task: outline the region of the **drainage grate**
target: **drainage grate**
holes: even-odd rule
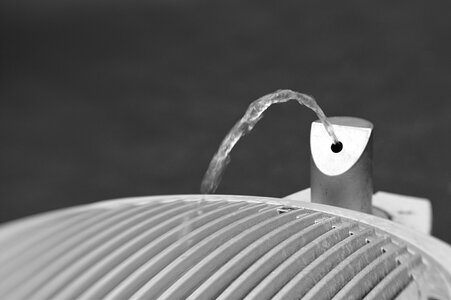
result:
[[[448,275],[437,276],[445,271],[429,264],[430,257],[394,236],[371,226],[315,209],[307,209],[279,204],[277,199],[261,201],[256,197],[216,196],[172,196],[168,197],[153,197],[107,202],[62,210],[17,221],[0,227],[0,294],[3,299],[195,299],[393,299],[415,299],[410,296],[431,293],[423,278],[438,278],[433,285],[449,286]],[[443,292],[435,294],[436,300],[443,296]]]

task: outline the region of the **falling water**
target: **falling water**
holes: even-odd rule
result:
[[[230,161],[229,155],[232,149],[242,136],[250,132],[258,121],[262,118],[263,112],[273,104],[286,102],[290,100],[295,100],[314,111],[330,136],[334,145],[339,142],[330,123],[327,119],[325,114],[316,102],[314,98],[308,95],[290,90],[280,90],[266,95],[252,102],[244,115],[233,127],[222,142],[218,150],[212,159],[201,183],[201,193],[204,194],[214,193],[220,182],[223,173],[227,165]]]

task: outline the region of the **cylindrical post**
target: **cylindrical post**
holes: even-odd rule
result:
[[[373,193],[372,172],[372,139],[373,127],[372,123],[363,119],[350,117],[332,117],[328,119],[332,124],[341,145],[333,145],[331,140],[324,127],[319,121],[312,122],[310,139],[311,151],[311,202],[337,206],[367,213],[371,213],[372,207],[371,202]]]

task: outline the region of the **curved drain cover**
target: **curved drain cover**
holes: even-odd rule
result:
[[[9,223],[0,227],[0,294],[3,299],[262,299],[449,299],[450,273],[433,259],[433,254],[421,252],[414,245],[380,229],[348,218],[321,211],[321,205],[316,209],[282,205],[282,200],[253,197],[220,196],[190,196],[149,197],[105,202],[52,212]]]

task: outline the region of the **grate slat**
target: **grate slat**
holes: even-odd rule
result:
[[[218,300],[233,299],[242,299],[254,287],[260,282],[272,271],[277,267],[285,260],[301,248],[332,229],[333,225],[339,222],[339,218],[334,217],[320,221],[295,234],[271,250],[259,259],[229,285],[229,287],[218,296]]]
[[[66,233],[70,233],[73,228],[78,224],[83,224],[99,214],[99,211],[89,211],[82,214],[75,214],[62,219],[59,222],[58,218],[54,223],[47,224],[37,231],[30,228],[22,234],[18,233],[10,245],[1,247],[0,263],[4,266],[0,270],[0,274],[8,274],[8,270],[7,268],[8,264],[12,264],[14,260],[31,251],[32,247],[34,252],[38,251],[39,247],[46,247],[41,244],[46,244],[56,237],[56,235],[63,235]],[[8,228],[1,230],[7,232],[12,229]]]
[[[121,221],[100,233],[89,238],[79,245],[58,259],[54,261],[45,269],[41,269],[39,275],[31,279],[29,284],[22,286],[22,292],[23,298],[45,299],[49,299],[57,290],[61,289],[74,280],[83,270],[87,270],[90,266],[137,234],[144,230],[148,226],[155,226],[165,218],[170,217],[186,209],[191,206],[174,203],[162,203],[162,205],[146,205],[137,213]],[[24,293],[26,289],[30,290],[28,294]]]
[[[364,268],[339,291],[333,298],[333,300],[346,299],[362,299],[369,292],[392,270],[396,267],[396,258],[407,251],[407,247],[399,247],[393,244],[389,244],[383,247],[385,252]]]
[[[181,256],[177,258],[162,270],[156,270],[160,273],[155,272],[149,267],[154,265],[154,260],[144,265],[130,276],[107,295],[108,298],[115,299],[121,299],[128,298],[147,282],[151,284],[155,274],[156,279],[164,283],[162,278],[175,277],[184,272],[190,267],[220,245],[241,232],[244,228],[252,226],[276,214],[275,210],[267,210],[266,206],[259,206],[259,210],[249,216],[234,222],[204,239],[189,249]]]
[[[2,230],[0,230],[0,249],[9,250],[17,244],[25,243],[32,244],[40,239],[36,238],[37,233],[41,233],[55,227],[55,225],[60,225],[66,221],[70,220],[72,218],[91,215],[93,212],[92,210],[74,209],[69,208],[40,214],[33,216],[27,217],[23,219],[2,224]],[[4,258],[3,255],[0,260]],[[34,242],[31,241],[33,238]]]
[[[440,292],[437,293],[437,291],[436,286],[429,288],[429,290],[425,292],[421,290],[421,284],[415,280],[411,280],[408,284],[394,299],[395,300],[409,300],[418,299],[418,296],[422,294],[426,295],[430,295],[425,299],[430,300],[439,300],[444,298],[440,296]]]
[[[216,272],[211,276],[194,292],[187,299],[211,299],[215,298],[237,277],[252,264],[270,250],[291,236],[308,227],[314,224],[316,220],[324,216],[324,213],[307,213],[300,215],[294,220],[280,227],[275,229],[249,245],[234,257],[228,261]]]
[[[189,206],[191,208],[183,213],[178,214],[145,232],[145,239],[136,239],[124,245],[115,251],[99,264],[95,266],[88,276],[84,276],[84,283],[88,283],[85,278],[92,276],[100,276],[97,281],[90,282],[88,287],[83,290],[78,290],[77,295],[82,298],[88,295],[89,299],[97,299],[102,296],[91,297],[89,293],[106,293],[137,268],[145,261],[158,253],[166,247],[175,241],[184,233],[184,229],[187,225],[192,224],[201,223],[203,219],[208,219],[208,212],[215,210],[225,205],[225,202],[206,202],[201,205],[191,202]],[[56,296],[61,298],[61,295]]]
[[[363,222],[353,216],[347,218],[345,212],[335,214],[312,204],[308,210],[289,202],[254,197],[215,195],[179,195],[171,196],[133,198],[119,201],[109,201],[52,212],[0,225],[0,294],[2,298],[15,300],[106,299],[112,300],[133,299],[284,299],[301,298],[307,300],[344,299],[410,299],[420,293],[445,299],[449,293],[446,287],[439,291],[428,287],[429,281],[440,287],[447,284],[442,265],[417,247],[412,239],[390,233],[386,224],[372,226],[362,215]],[[430,244],[442,247],[431,239]]]
[[[3,271],[9,274],[5,279],[0,282],[0,293],[5,296],[8,296],[10,292],[17,291],[19,286],[37,273],[42,268],[49,264],[53,260],[81,242],[87,237],[97,233],[107,226],[108,226],[120,219],[128,216],[132,214],[137,210],[134,206],[118,213],[114,210],[110,210],[103,212],[98,216],[94,216],[84,222],[75,224],[63,232],[59,232],[56,234],[47,238],[44,242],[39,243],[36,247],[32,247],[17,258],[22,262],[19,266],[14,264],[10,265],[4,267]],[[39,260],[35,259],[39,256]]]
[[[55,296],[56,299],[67,299],[71,295],[77,296],[103,276],[110,272],[112,268],[118,265],[144,246],[165,233],[169,230],[183,223],[184,219],[190,215],[195,215],[199,207],[191,203],[178,204],[173,207],[171,203],[167,204],[171,206],[171,209],[156,215],[148,220],[137,226],[137,228],[132,228],[120,236],[91,253],[84,258],[74,264],[73,268],[69,269],[67,277],[73,277],[68,284],[63,284],[64,286]],[[74,278],[76,272],[83,272]],[[90,264],[86,269],[85,264]],[[118,246],[114,246],[118,243],[122,243]],[[60,279],[63,280],[64,276]]]
[[[357,232],[353,235],[341,241],[329,249],[317,258],[289,281],[272,299],[290,299],[296,297],[303,297],[318,281],[343,260],[360,248],[364,246],[366,243],[365,239],[374,234],[374,229],[369,228]]]
[[[331,247],[349,236],[349,231],[357,227],[356,223],[343,222],[336,224],[334,229],[328,232],[314,240],[309,244],[302,248],[287,259],[282,263],[257,285],[244,299],[267,299],[273,296],[290,280],[318,257],[325,252]]]
[[[330,299],[351,279],[361,270],[379,256],[382,255],[382,247],[390,242],[390,239],[386,237],[378,237],[374,236],[372,237],[367,237],[368,243],[353,253],[341,262],[317,283],[316,282],[315,286],[302,298],[306,300],[313,300]]]
[[[215,250],[190,269],[160,296],[164,299],[176,299],[185,298],[200,284],[232,257],[249,245],[266,234],[295,219],[301,214],[306,214],[302,211],[295,210],[274,217],[253,226],[228,241]],[[133,295],[141,299],[148,299],[158,295],[161,291],[159,283],[155,282],[155,285],[147,284]]]
[[[370,293],[365,296],[364,300],[391,300],[401,292],[413,279],[410,274],[411,269],[417,266],[421,263],[421,256],[418,254],[412,256],[407,254],[403,262],[392,271],[384,278],[380,281],[376,287],[372,289]],[[404,259],[400,257],[397,261],[401,261]]]

